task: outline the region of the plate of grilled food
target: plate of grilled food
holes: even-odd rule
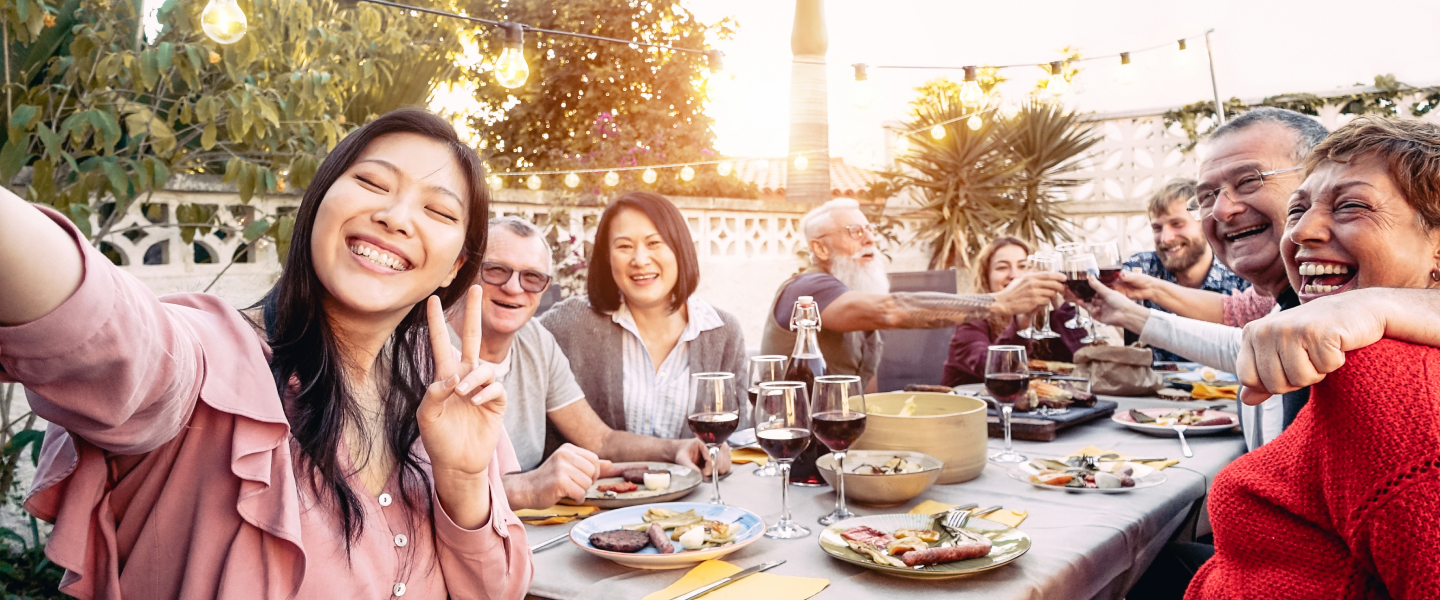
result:
[[[572,528],[570,538],[574,544],[589,553],[626,566],[647,569],[666,569],[686,567],[707,560],[721,557],[756,541],[763,536],[765,521],[753,512],[737,507],[699,503],[674,502],[618,509],[591,517]]]
[[[1025,533],[1000,523],[973,517],[959,530],[949,529],[930,514],[883,514],[858,517],[835,523],[821,532],[819,543],[822,549],[833,558],[884,573],[901,577],[923,579],[947,579],[1000,567],[1019,558],[1031,548],[1031,540]]]
[[[615,464],[613,471],[619,471],[620,475],[597,479],[588,489],[583,504],[609,509],[678,500],[690,494],[702,482],[702,475],[695,469],[677,464],[662,462],[635,462]]]

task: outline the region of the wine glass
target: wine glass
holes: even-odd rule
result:
[[[708,372],[692,374],[692,407],[687,419],[691,430],[707,446],[713,489],[712,504],[723,504],[720,496],[718,465],[720,446],[737,428],[740,420],[735,390],[735,374],[723,372]]]
[[[1086,302],[1092,301],[1095,296],[1095,291],[1087,277],[1099,275],[1096,258],[1092,255],[1087,253],[1073,256],[1067,259],[1065,269],[1067,280],[1067,286],[1076,297]],[[1087,335],[1079,341],[1088,344],[1097,341],[1093,326],[1093,321],[1087,319]]]
[[[782,481],[782,511],[780,520],[765,530],[764,536],[777,539],[793,539],[809,536],[810,530],[798,524],[791,518],[788,503],[790,465],[808,446],[811,435],[808,400],[805,383],[792,381],[776,381],[761,383],[754,414],[757,439],[760,446],[779,467]]]
[[[783,380],[787,365],[788,356],[780,355],[761,355],[750,358],[749,365],[749,388],[748,393],[750,405],[753,412],[756,403],[761,383]],[[770,461],[765,465],[752,471],[753,475],[764,477],[778,477],[780,474],[774,462]]]
[[[828,525],[856,516],[846,509],[844,478],[844,461],[848,448],[863,434],[866,424],[866,409],[860,377],[848,375],[815,377],[813,398],[811,404],[811,422],[815,437],[821,441],[834,454],[837,483],[837,497],[834,511],[818,520],[821,525]]]
[[[1118,277],[1122,264],[1116,244],[1112,242],[1087,243],[1084,248],[1084,253],[1094,256],[1098,270],[1097,279],[1106,286],[1113,286],[1114,282]]]
[[[1070,242],[1057,245],[1056,250],[1061,256],[1062,263],[1075,255],[1083,253],[1083,244],[1076,242]],[[1083,311],[1077,306],[1076,314],[1070,319],[1063,324],[1064,327],[1072,330],[1091,327],[1091,321]]]
[[[1047,304],[1037,309],[1030,321],[1030,325],[1025,329],[1020,331],[1015,334],[1024,339],[1040,339],[1060,337],[1050,329],[1049,320],[1050,306]],[[1026,259],[1029,271],[1058,271],[1060,267],[1054,255],[1040,253],[1031,255]],[[1036,323],[1043,320],[1043,327],[1037,328]]]
[[[1013,463],[1024,462],[1028,458],[1013,451],[1011,432],[1011,418],[1014,402],[1027,393],[1029,385],[1029,373],[1025,347],[1010,345],[988,346],[985,370],[985,385],[989,394],[995,399],[1000,416],[1004,438],[1004,450],[989,457],[990,461],[1000,463]]]

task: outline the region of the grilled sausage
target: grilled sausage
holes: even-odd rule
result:
[[[664,529],[657,523],[652,522],[647,531],[651,543],[659,553],[663,554],[672,553],[674,548],[672,543],[666,534]]]
[[[907,566],[930,565],[983,557],[989,554],[992,545],[986,543],[966,542],[955,546],[930,548],[907,552],[900,557]]]

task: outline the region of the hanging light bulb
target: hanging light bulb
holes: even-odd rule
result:
[[[653,169],[647,168],[644,172],[642,176],[643,181],[648,184],[652,184],[656,182],[658,175]]]
[[[852,91],[852,101],[857,108],[864,109],[869,108],[875,99],[876,91],[873,83],[869,81],[867,71],[868,65],[861,63],[857,63],[852,65],[855,70],[855,81]]]
[[[755,164],[758,170],[765,171],[769,169],[769,161],[763,158],[758,160]]]
[[[1176,61],[1180,66],[1190,66],[1194,61],[1194,57],[1196,53],[1188,50],[1186,39],[1177,40],[1178,50]]]
[[[898,136],[894,145],[894,150],[897,155],[903,155],[908,153],[910,148],[909,135],[901,135]]]
[[[488,179],[490,187],[493,189],[499,189],[503,188],[503,180],[500,176],[496,175],[491,175]]]
[[[579,176],[575,173],[568,173],[564,179],[564,184],[570,188],[574,188],[578,186],[580,182]]]
[[[1006,119],[1011,119],[1018,115],[1020,109],[1018,105],[1011,101],[1007,100],[1002,102],[999,109],[1001,116]]]
[[[239,7],[235,0],[209,0],[202,12],[201,19],[202,29],[207,36],[214,41],[221,44],[232,44],[243,38],[247,31],[248,25],[246,15]]]
[[[693,167],[687,165],[681,169],[680,174],[680,178],[684,181],[690,181],[694,179],[695,175],[695,171]]]
[[[937,124],[930,129],[930,135],[933,139],[937,141],[942,140],[946,137],[946,132],[945,128],[941,125]]]
[[[705,57],[706,57],[708,66],[712,73],[717,73],[723,70],[723,59],[724,53],[718,50],[711,50],[703,52]]]
[[[1054,97],[1058,99],[1070,91],[1070,86],[1064,75],[1064,66],[1062,61],[1055,61],[1050,63],[1050,68],[1051,74],[1047,82],[1046,91]]]
[[[984,103],[984,93],[977,80],[976,73],[976,67],[972,66],[964,67],[965,77],[960,90],[960,100],[962,105],[966,107],[977,107]]]
[[[603,179],[604,185],[611,187],[616,186],[619,182],[619,175],[614,171],[609,171],[604,175]]]
[[[1134,78],[1133,73],[1134,69],[1129,52],[1122,52],[1120,55],[1121,64],[1118,78],[1120,82],[1125,85],[1133,84]]]
[[[723,161],[718,163],[716,167],[717,174],[723,177],[731,175],[733,168],[733,164],[729,161]]]
[[[527,188],[531,190],[536,190],[540,189],[541,185],[541,179],[536,175],[532,175],[527,178],[526,183]]]
[[[524,35],[524,26],[516,23],[503,23],[499,25],[505,30],[504,48],[496,60],[494,68],[497,83],[508,89],[518,88],[528,80],[529,70],[523,53]]]
[[[802,154],[796,157],[793,162],[794,166],[797,170],[807,170],[809,162],[807,157]]]
[[[978,130],[983,124],[982,120],[978,114],[970,116],[967,120],[967,125],[971,131]]]

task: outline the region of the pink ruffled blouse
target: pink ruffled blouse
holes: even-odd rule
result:
[[[65,216],[41,209],[70,232],[84,252],[85,279],[74,295],[45,317],[25,325],[0,328],[0,380],[24,383],[33,410],[52,424],[46,434],[40,465],[24,508],[55,526],[45,551],[52,561],[67,569],[60,591],[82,599],[341,598],[522,598],[534,573],[523,526],[508,506],[499,474],[520,470],[508,437],[503,438],[489,472],[491,501],[490,521],[474,531],[458,527],[431,496],[432,509],[411,528],[394,477],[379,496],[364,495],[363,534],[347,555],[337,517],[317,504],[308,487],[297,482],[296,449],[268,365],[269,349],[247,321],[219,297],[181,293],[156,300],[146,287],[85,243]]]

